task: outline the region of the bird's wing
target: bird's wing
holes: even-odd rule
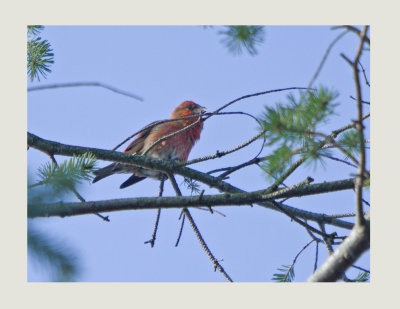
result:
[[[139,154],[141,153],[146,139],[150,134],[157,126],[152,126],[158,122],[159,121],[155,121],[146,126],[141,133],[139,133],[135,139],[130,143],[124,151],[126,153],[130,153],[135,154],[135,153]]]

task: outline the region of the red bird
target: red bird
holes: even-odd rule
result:
[[[145,154],[147,156],[163,160],[168,160],[187,161],[190,152],[194,144],[199,138],[204,124],[201,121],[199,124],[181,133],[171,137],[161,142]],[[197,121],[197,117],[188,119],[183,119],[175,121],[162,123],[144,130],[140,133],[124,151],[124,153],[138,154],[143,155],[151,145],[159,139],[176,132],[184,128]],[[114,163],[94,172],[96,176],[93,181],[94,183],[106,177],[116,173],[133,173],[133,175],[120,185],[120,189],[124,188],[136,183],[148,177],[157,179],[161,179],[163,174],[158,171],[148,169],[132,165],[119,163]],[[191,101],[185,101],[175,108],[171,115],[170,119],[203,114],[207,109]]]

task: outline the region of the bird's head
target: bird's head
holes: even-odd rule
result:
[[[207,109],[191,101],[185,101],[175,108],[171,115],[171,118],[176,118],[189,116],[196,115],[200,115],[206,112]]]

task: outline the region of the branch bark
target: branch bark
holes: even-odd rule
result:
[[[307,280],[310,282],[333,282],[341,279],[346,270],[354,264],[363,253],[370,248],[370,231],[369,216],[367,216],[365,225],[360,225],[356,224],[348,237],[343,242],[335,252],[329,256],[322,266]]]
[[[227,193],[222,195],[217,195],[207,200],[204,194],[200,200],[196,197],[188,197],[174,198],[172,202],[169,197],[157,198],[141,198],[126,200],[118,200],[78,203],[67,203],[44,206],[42,210],[29,210],[29,216],[69,216],[77,214],[120,210],[161,208],[161,201],[163,208],[182,206],[187,207],[204,206],[208,202],[210,206],[221,205],[231,205],[250,204],[249,200],[253,201],[263,207],[279,211],[273,203],[267,200],[336,191],[348,189],[353,189],[354,185],[352,178],[342,181],[298,187],[289,190],[285,189],[280,191],[271,192],[267,189],[248,193],[219,179],[204,173],[182,166],[178,163],[170,161],[164,161],[142,156],[139,156],[93,148],[67,145],[43,139],[28,132],[28,146],[55,155],[63,155],[67,156],[80,155],[90,152],[99,159],[116,162],[135,164],[148,168],[181,175],[198,181]],[[332,218],[323,214],[311,212],[280,204],[286,213],[304,219],[333,225],[349,229],[353,227],[352,223]]]

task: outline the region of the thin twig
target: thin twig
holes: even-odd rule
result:
[[[263,130],[253,137],[247,141],[239,145],[238,145],[231,149],[222,152],[218,151],[213,155],[201,157],[202,158],[195,159],[182,163],[182,165],[187,166],[196,163],[212,159],[219,158],[226,155],[234,152],[243,148],[247,146],[256,140],[266,132]],[[256,157],[258,156],[260,152],[256,155]]]
[[[130,97],[143,102],[143,98],[134,94],[116,88],[103,83],[97,82],[77,82],[75,83],[66,83],[54,84],[38,86],[30,87],[28,88],[28,92],[33,91],[50,89],[61,88],[71,87],[88,86],[95,86],[104,88],[122,95]]]
[[[370,271],[361,267],[355,265],[351,265],[351,267],[352,267],[365,272],[370,273]]]
[[[260,162],[260,158],[256,157],[246,162],[236,166],[232,167],[231,167],[223,173],[218,176],[218,178],[223,179],[229,175],[230,174],[237,171],[242,168],[255,164],[257,164]]]
[[[125,139],[112,149],[114,151],[131,139],[144,131],[149,130],[154,127],[164,123],[180,121],[181,120],[186,120],[190,119],[197,118],[200,116],[198,115],[190,115],[192,116],[187,116],[170,119],[165,119],[153,122],[149,124],[143,128]],[[225,112],[223,113],[206,113],[202,114],[203,118],[205,116],[221,116],[235,114],[245,114],[242,112]]]
[[[207,174],[211,174],[219,172],[225,172],[225,171],[230,173],[231,169],[233,171],[235,171],[243,167],[245,167],[254,164],[258,164],[261,160],[261,158],[254,158],[252,159],[236,166],[232,166],[220,168],[208,171]],[[223,179],[222,174],[217,178]]]
[[[241,100],[248,98],[262,95],[271,93],[284,91],[291,90],[309,90],[309,88],[299,87],[288,87],[290,88],[285,88],[270,90],[256,93],[243,96],[236,99],[228,103],[217,109],[217,110],[213,112],[216,113]],[[209,118],[210,116],[206,117]]]
[[[324,237],[328,236],[332,236],[331,235],[327,235],[311,226],[305,222],[290,214],[284,209],[281,207],[280,203],[276,202],[272,200],[271,203],[283,213],[287,215],[289,217],[294,221],[306,228],[306,229],[311,231]]]
[[[360,30],[353,26],[348,25],[345,25],[341,26],[335,26],[330,29],[334,30],[342,28],[346,28],[346,29],[355,33],[360,37],[362,36],[362,34]],[[370,44],[370,40],[366,35],[365,40],[369,46]]]
[[[188,219],[192,228],[195,232],[195,233],[203,248],[207,254],[214,265],[214,268],[219,270],[229,282],[234,282],[231,278],[226,272],[219,262],[214,256],[208,247],[203,238],[197,226],[194,221],[194,220],[189,211],[186,207],[183,211]]]
[[[289,167],[278,179],[276,179],[274,183],[268,188],[270,192],[271,192],[277,189],[279,185],[281,185],[297,168],[309,158],[305,156],[303,156]]]
[[[317,270],[318,266],[318,262],[319,248],[319,243],[320,242],[316,241],[316,250],[315,257],[314,266],[313,273]]]
[[[370,102],[366,101],[362,101],[364,100],[360,101],[364,104],[370,105]],[[351,99],[356,100],[358,99],[356,98],[355,98],[352,96],[350,96]]]
[[[318,67],[316,73],[315,71],[314,75],[308,85],[308,88],[310,88],[318,76],[329,54],[334,45],[346,34],[350,31],[348,29],[340,34],[331,42],[326,51]]]
[[[150,243],[151,247],[154,247],[155,239],[156,241],[156,236],[158,228],[161,211],[161,207],[157,210],[157,214],[155,223],[153,231],[152,238],[144,243]],[[160,184],[158,197],[161,197],[163,193],[165,179],[163,176],[160,181]]]
[[[231,149],[223,151],[222,152],[217,150],[215,154],[213,155],[204,156],[199,158],[188,161],[182,163],[182,165],[187,166],[196,163],[212,159],[219,158],[228,154],[232,153],[241,149],[252,143],[265,133],[265,130],[260,131],[258,134],[247,141]],[[252,118],[257,122],[260,127],[262,127],[262,125],[260,121],[254,116],[248,113],[242,112],[230,112],[218,113],[214,112],[214,113],[209,114],[211,118],[211,116],[218,115],[239,114],[248,116]],[[266,138],[264,135],[263,139],[263,143],[262,141],[261,147],[255,158],[261,153],[264,147]]]
[[[330,159],[336,161],[341,162],[348,165],[353,167],[356,168],[357,168],[357,166],[349,162],[348,161],[333,157],[328,155],[320,154],[322,156]]]
[[[305,245],[296,255],[291,264],[289,268],[289,270],[286,274],[283,281],[286,281],[289,274],[291,268],[292,269],[294,267],[294,263],[295,264],[297,259],[300,255],[311,243],[315,241],[313,238],[312,240]]]
[[[201,122],[206,120],[212,116],[216,115],[229,114],[243,114],[251,117],[257,121],[260,126],[262,125],[257,118],[250,114],[242,112],[224,113],[220,113],[216,112],[208,114],[203,115],[203,120],[200,116],[198,120],[182,129],[168,135],[159,139],[152,144],[142,155],[145,155],[158,144],[172,137],[182,133],[186,131],[195,126]],[[207,156],[189,161],[182,163],[182,165],[186,166],[192,164],[208,160],[218,158],[236,151],[245,147],[250,144],[256,140],[266,132],[262,131],[249,140],[229,150],[221,152],[217,151],[216,155]],[[261,153],[265,143],[265,136],[264,141],[260,150],[256,157]]]
[[[233,282],[233,281],[211,252],[203,238],[188,209],[184,208],[182,211],[184,215],[188,218],[189,222],[203,248],[203,249],[209,257],[213,264],[215,268],[219,270],[225,277],[229,282]],[[178,196],[182,196],[181,192],[179,188],[173,175],[169,173],[167,174],[177,195]]]
[[[333,138],[335,138],[340,134],[349,129],[355,128],[356,124],[356,123],[352,122],[354,123],[345,126],[339,129],[332,131],[330,135],[329,136]],[[370,117],[370,113],[368,113],[363,117],[363,121],[364,120]]]
[[[370,87],[370,84],[366,75],[366,72],[360,60],[358,62],[362,69],[362,71],[366,85],[369,87]],[[365,103],[364,101],[363,103]]]
[[[323,137],[328,140],[330,144],[331,144],[336,148],[337,148],[341,151],[348,157],[356,164],[358,165],[359,164],[358,160],[341,145],[337,142],[329,135],[324,134],[319,132],[306,131],[305,133],[311,135],[315,135]]]
[[[177,239],[175,245],[175,247],[177,247],[180,241],[182,234],[185,220],[185,216],[183,212],[181,210],[181,213],[179,219],[179,221],[182,217],[182,220],[180,228]]]
[[[222,217],[226,217],[227,216],[223,213],[217,210],[213,209],[212,208],[212,212],[210,212],[210,208],[204,208],[199,207],[195,208],[203,211],[205,211],[212,213],[210,214],[216,213],[222,216]]]

